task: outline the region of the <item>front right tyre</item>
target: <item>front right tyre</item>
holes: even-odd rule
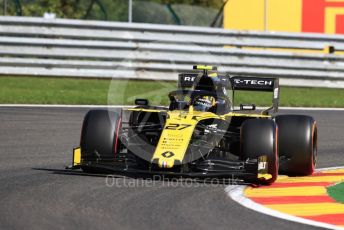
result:
[[[271,176],[271,178],[266,180],[257,178],[255,183],[260,184],[264,184],[268,185],[273,183],[277,179],[278,173],[278,139],[278,132],[276,124],[274,121],[266,119],[249,119],[244,122],[241,128],[241,158],[242,160],[258,158],[258,157],[265,156],[267,157],[267,165],[268,169],[267,171]]]

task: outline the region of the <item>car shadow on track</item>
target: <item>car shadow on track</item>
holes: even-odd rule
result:
[[[198,178],[182,177],[178,177],[158,175],[146,175],[131,173],[121,173],[119,172],[115,174],[113,173],[92,173],[84,172],[80,170],[61,169],[45,168],[32,168],[32,170],[44,171],[49,172],[55,174],[75,176],[87,176],[107,178],[109,177],[114,178],[121,178],[132,179],[160,181],[174,182],[189,183],[201,183],[211,185],[215,184],[220,185],[251,185],[251,184],[235,178]]]

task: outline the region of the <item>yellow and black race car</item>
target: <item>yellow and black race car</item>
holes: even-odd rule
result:
[[[251,183],[264,184],[270,184],[275,181],[279,172],[290,175],[308,175],[313,173],[315,167],[317,151],[317,128],[315,120],[311,117],[300,115],[276,115],[278,111],[279,91],[278,79],[222,75],[217,73],[216,68],[209,66],[194,66],[195,72],[180,74],[178,82],[178,90],[169,93],[170,105],[166,107],[150,106],[147,99],[135,99],[136,107],[118,112],[107,110],[92,110],[87,113],[84,119],[82,130],[80,147],[74,149],[72,168],[76,169],[80,168],[87,172],[153,174],[205,178],[209,177],[230,178],[237,178]],[[272,107],[258,112],[254,104],[248,105],[242,104],[236,109],[233,105],[234,95],[237,90],[248,90],[272,92]],[[123,114],[129,114],[127,120],[123,119]]]

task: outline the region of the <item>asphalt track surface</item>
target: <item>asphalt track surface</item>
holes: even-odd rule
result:
[[[0,229],[141,229],[255,229],[315,229],[313,227],[287,221],[264,215],[245,208],[230,199],[224,192],[226,185],[209,186],[193,185],[185,186],[166,183],[159,181],[142,186],[142,180],[120,178],[116,179],[117,186],[108,186],[104,177],[74,175],[59,173],[71,160],[71,149],[78,145],[82,120],[87,108],[14,108],[1,107],[0,112]],[[290,111],[290,113],[311,114],[317,119],[319,131],[319,148],[318,167],[327,167],[344,165],[343,141],[344,137],[344,111]]]

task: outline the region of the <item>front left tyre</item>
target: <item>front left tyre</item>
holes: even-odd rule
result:
[[[120,146],[120,142],[119,138],[121,126],[121,117],[120,113],[110,111],[106,110],[90,110],[86,115],[83,122],[80,144],[81,150],[81,158],[83,162],[94,161],[109,161],[113,160],[116,155],[119,151]]]

